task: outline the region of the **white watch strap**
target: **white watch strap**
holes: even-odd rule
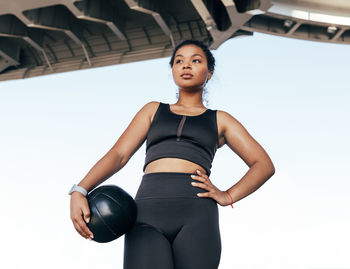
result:
[[[87,195],[87,190],[86,190],[82,187],[75,184],[74,184],[70,191],[69,190],[69,195],[70,195],[75,191],[77,191],[81,193],[85,196]]]

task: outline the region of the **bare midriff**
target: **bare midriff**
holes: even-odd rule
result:
[[[144,174],[159,172],[167,172],[192,173],[196,173],[197,169],[204,174],[206,174],[206,170],[201,166],[197,164],[190,161],[178,158],[163,158],[152,161],[148,164],[145,169]]]

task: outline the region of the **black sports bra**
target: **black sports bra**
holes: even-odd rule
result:
[[[157,110],[155,114],[147,135],[146,148],[146,156],[143,171],[145,171],[147,164],[157,159],[168,157],[175,157],[191,161],[198,164],[204,168],[209,177],[212,164],[218,145],[217,110],[208,109],[201,114],[193,116],[187,115],[182,115],[174,113],[170,110],[170,105],[160,102]]]

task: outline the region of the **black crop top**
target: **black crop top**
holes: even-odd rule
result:
[[[218,135],[216,110],[208,109],[200,115],[190,116],[173,113],[170,109],[170,105],[160,102],[157,110],[155,114],[147,135],[146,148],[146,156],[143,171],[145,171],[147,164],[157,159],[168,157],[174,157],[184,159],[198,164],[204,168],[209,177],[210,171],[215,154],[218,147]]]

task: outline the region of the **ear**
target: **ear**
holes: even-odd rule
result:
[[[211,78],[213,73],[212,71],[209,71],[207,80],[208,82]]]

